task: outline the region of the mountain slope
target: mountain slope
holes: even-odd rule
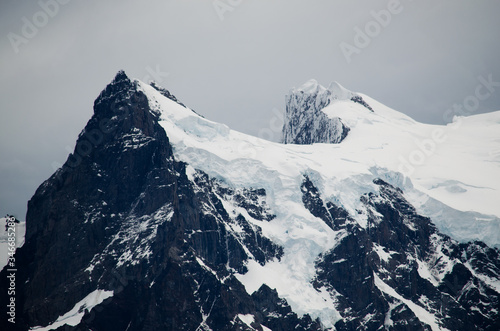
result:
[[[496,330],[500,325],[500,253],[480,242],[460,243],[443,234],[418,209],[412,203],[427,196],[391,168],[390,149],[378,149],[386,163],[366,162],[377,154],[373,139],[362,146],[358,139],[378,126],[418,134],[421,125],[363,95],[372,110],[358,102],[342,100],[319,110],[327,116],[338,116],[351,127],[348,136],[339,144],[316,144],[312,146],[272,143],[236,132],[221,124],[203,118],[184,106],[165,89],[131,80],[121,71],[94,102],[94,115],[80,135],[74,152],[62,168],[41,185],[29,203],[25,244],[16,252],[18,293],[17,328],[23,330],[34,327],[86,330],[226,330],[415,329],[450,330],[465,329]],[[1,273],[0,291],[6,291],[6,268]],[[14,327],[2,319],[2,329]]]

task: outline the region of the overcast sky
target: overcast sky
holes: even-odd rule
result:
[[[78,135],[92,115],[93,101],[119,70],[123,68],[130,77],[146,80],[155,79],[188,106],[208,118],[249,134],[257,135],[270,126],[271,119],[284,110],[285,95],[292,88],[314,77],[324,86],[335,80],[350,90],[362,92],[422,122],[442,124],[445,112],[455,104],[462,104],[467,96],[473,95],[481,77],[500,82],[500,1],[472,1],[400,0],[399,5],[393,0],[370,1],[296,0],[188,0],[101,1],[49,0],[34,1],[1,0],[0,8],[0,214],[13,213],[24,221],[27,202],[40,184],[54,172],[55,165],[63,163],[74,146]],[[491,95],[474,106],[475,113],[500,110],[500,87],[494,87]],[[265,138],[279,139],[277,134]]]

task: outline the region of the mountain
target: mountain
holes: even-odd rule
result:
[[[75,150],[60,169],[39,187],[28,204],[25,243],[15,253],[15,272],[5,267],[0,275],[0,293],[8,293],[12,273],[15,278],[15,296],[0,296],[2,308],[15,298],[15,325],[2,318],[1,330],[335,330],[498,330],[500,326],[500,260],[497,237],[487,231],[498,226],[498,208],[494,202],[498,195],[498,160],[487,152],[494,148],[500,121],[500,112],[456,120],[462,124],[443,128],[418,123],[366,96],[338,88],[325,89],[310,82],[294,98],[305,113],[313,109],[320,117],[341,122],[350,130],[340,141],[325,140],[315,144],[273,143],[234,131],[226,126],[204,118],[182,104],[166,89],[128,78],[120,71],[94,102],[94,114],[78,138]],[[414,171],[398,172],[401,157],[409,159],[416,140],[430,149],[425,137],[436,137],[435,129],[443,130],[448,139],[438,142],[424,164],[410,164]],[[298,107],[286,119],[291,132],[308,127],[311,115],[301,116]],[[477,166],[474,176],[463,172]],[[475,194],[480,201],[466,201]],[[450,172],[449,165],[461,168]],[[459,206],[449,203],[459,199]]]

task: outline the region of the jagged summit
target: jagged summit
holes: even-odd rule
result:
[[[123,70],[119,70],[113,79],[100,94],[98,98],[94,102],[94,110],[99,103],[108,99],[115,95],[117,93],[124,93],[129,90],[133,88],[132,82]]]
[[[128,77],[123,69],[120,69],[115,76],[111,84],[124,80],[128,80],[130,81],[129,77]]]

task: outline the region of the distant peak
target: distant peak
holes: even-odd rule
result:
[[[329,84],[327,89],[321,85],[314,79],[310,79],[298,88],[293,88],[288,97],[296,97],[303,98],[299,95],[302,93],[306,95],[315,95],[316,109],[322,104],[323,108],[335,100],[346,100],[361,104],[363,106],[372,112],[373,110],[359,94],[351,91],[342,86],[341,84],[335,81]]]

